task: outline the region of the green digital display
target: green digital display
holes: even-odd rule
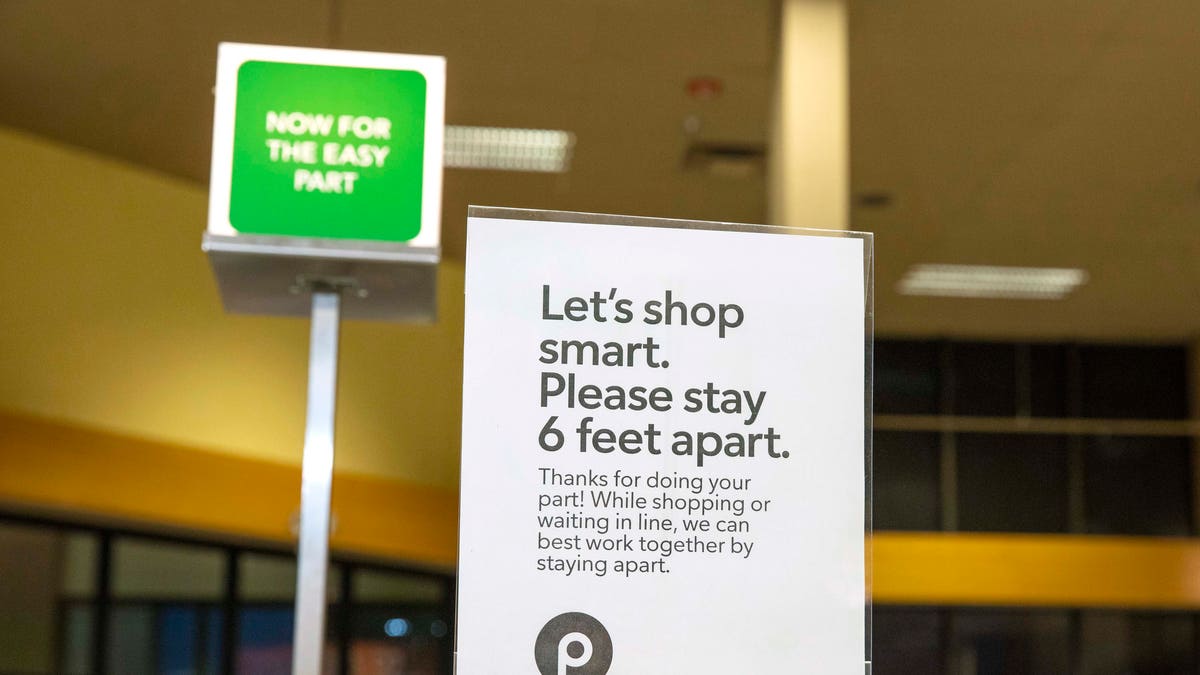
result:
[[[421,231],[427,85],[424,75],[415,71],[286,63],[250,60],[238,68],[228,223],[239,233],[403,242],[413,239]]]

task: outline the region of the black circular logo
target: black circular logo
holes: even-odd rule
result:
[[[541,675],[606,675],[611,665],[613,654],[613,645],[607,629],[594,617],[580,612],[568,612],[557,616],[546,623],[537,636],[534,649],[535,662]]]

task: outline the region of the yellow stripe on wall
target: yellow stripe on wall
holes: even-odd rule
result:
[[[126,437],[16,415],[0,414],[0,502],[19,508],[116,519],[141,524],[225,534],[274,542],[292,542],[289,520],[299,507],[300,471],[295,467]],[[391,480],[339,473],[334,477],[333,500],[334,531],[330,545],[337,550],[447,568],[455,565],[457,542],[457,495],[450,491]]]
[[[879,533],[874,539],[874,599],[881,604],[1101,607],[1193,609],[1200,608],[1200,542],[1191,538],[1110,537],[1099,536],[936,533]]]
[[[300,476],[296,467],[126,437],[17,415],[0,414],[0,503],[33,511],[51,510],[86,518],[102,517],[137,524],[284,543],[292,541],[288,521],[298,508]],[[878,604],[1101,607],[1200,609],[1200,539],[1096,536],[885,532],[873,537],[874,597]],[[335,550],[451,569],[456,562],[458,505],[456,493],[392,480],[339,473],[335,475],[333,505],[336,529],[331,542]]]

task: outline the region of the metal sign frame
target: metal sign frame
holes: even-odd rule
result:
[[[436,280],[440,249],[440,229],[444,130],[445,60],[441,57],[223,43],[219,48],[213,134],[213,146],[208,223],[201,245],[211,262],[225,309],[230,312],[311,317],[305,440],[303,454],[292,672],[296,675],[318,675],[322,670],[325,624],[339,330],[341,317],[406,322],[429,322],[436,317]],[[418,72],[425,79],[424,138],[421,158],[420,229],[410,241],[387,241],[239,233],[232,225],[230,215],[239,69],[249,61]],[[328,114],[344,111],[312,111]]]

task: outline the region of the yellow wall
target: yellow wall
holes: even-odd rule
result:
[[[0,414],[0,506],[76,519],[100,519],[126,525],[223,535],[284,544],[293,541],[290,522],[299,507],[300,475],[298,467],[128,437],[25,417]],[[449,568],[456,563],[458,498],[456,492],[397,480],[340,472],[335,475],[332,510],[336,525],[330,545],[346,552]]]
[[[0,454],[0,506],[282,542],[291,541],[288,522],[298,505],[307,339],[305,320],[224,315],[199,244],[206,209],[204,188],[0,128],[0,219]],[[450,568],[456,557],[459,402],[461,395],[462,263],[448,260],[439,272],[441,321],[432,327],[347,323],[343,333],[333,547],[341,550]],[[1195,541],[1080,537],[885,533],[875,538],[875,596],[879,603],[1037,605],[1200,608],[1200,546]]]
[[[307,324],[305,320],[225,315],[222,311],[207,261],[198,248],[207,210],[205,186],[181,181],[0,127],[0,243],[0,409],[253,459],[298,465],[302,440],[307,352]],[[439,273],[441,321],[431,327],[345,322],[343,330],[336,467],[346,471],[445,488],[457,485],[461,387],[462,261],[445,261]]]
[[[1109,537],[1075,535],[886,533],[876,536],[874,544],[874,596],[877,602],[888,604],[1150,608],[1195,609],[1200,607],[1200,542],[1191,538]]]

